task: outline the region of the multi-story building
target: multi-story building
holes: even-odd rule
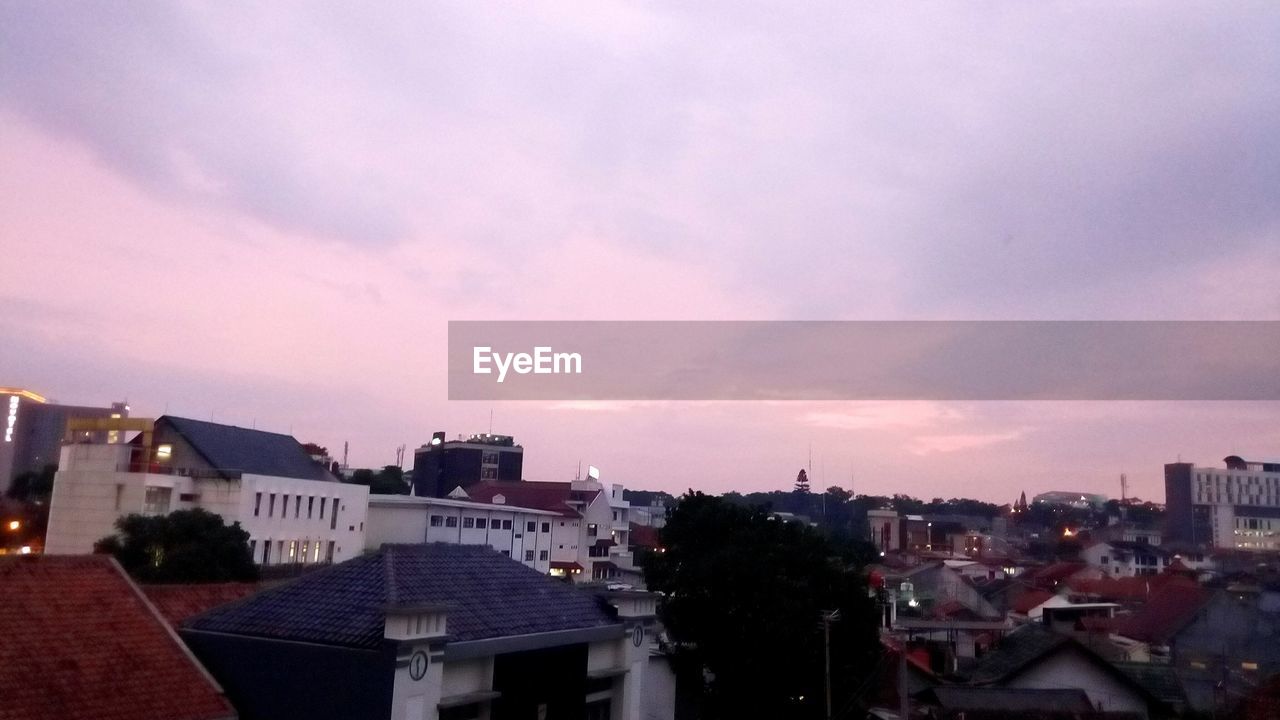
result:
[[[569,577],[579,582],[616,579],[639,582],[640,575],[629,547],[630,526],[627,501],[623,500],[622,485],[605,486],[594,476],[585,479],[568,482],[505,482],[487,481],[474,485],[467,493],[470,499],[482,503],[507,504],[550,511],[558,515],[551,522],[550,571],[552,575]]]
[[[1182,462],[1165,464],[1166,539],[1195,545],[1250,550],[1280,550],[1280,460],[1248,460],[1236,455],[1224,458],[1225,468],[1201,467]]]
[[[123,418],[128,416],[129,408],[124,402],[114,403],[108,408],[64,405],[50,402],[44,397],[28,390],[0,387],[0,412],[3,416],[3,438],[0,442],[0,495],[8,490],[14,478],[26,472],[39,472],[47,466],[58,464],[61,446],[67,433],[67,420],[74,418]],[[113,435],[108,431],[80,432],[75,441],[118,442],[123,439],[119,433]]]
[[[311,460],[298,442],[291,436],[169,416],[164,416],[126,444],[71,443],[64,446],[52,496],[45,551],[54,554],[78,554],[91,552],[96,541],[115,532],[114,521],[127,514],[162,515],[176,510],[200,508],[221,516],[226,523],[238,523],[250,536],[249,545],[256,563],[263,565],[341,562],[364,551],[368,487],[338,482],[324,467]],[[124,420],[132,428],[140,423]]]
[[[438,542],[466,545],[487,545],[504,555],[544,573],[551,572],[551,552],[553,545],[553,527],[557,526],[562,514],[556,511],[519,507],[507,503],[505,496],[496,495],[490,503],[450,498],[433,498],[398,495],[370,495],[366,532],[366,550],[377,550],[383,543],[409,543]]]
[[[522,479],[523,449],[511,436],[480,434],[451,441],[445,440],[445,432],[436,432],[429,443],[415,450],[412,474],[413,495],[428,497],[444,497],[460,486],[464,490],[481,481],[517,482]]]

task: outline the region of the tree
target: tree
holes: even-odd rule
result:
[[[794,492],[804,494],[810,493],[809,481],[805,470],[801,469],[797,476],[794,487]]]
[[[112,554],[130,574],[142,582],[163,583],[247,582],[257,580],[258,574],[248,547],[249,534],[236,523],[228,527],[219,516],[198,508],[176,511],[166,516],[147,516],[131,514],[116,521],[118,534],[106,537],[95,543],[94,552]]]
[[[18,474],[14,479],[6,494],[10,499],[31,503],[46,503],[51,495],[54,478],[57,471],[57,465],[51,464],[43,467],[39,472],[29,471]]]
[[[819,718],[824,712],[824,646],[820,612],[840,609],[842,620],[831,627],[833,697],[838,708],[843,705],[877,653],[875,614],[859,567],[817,531],[802,523],[774,520],[763,508],[735,505],[718,498],[691,491],[678,500],[660,534],[665,552],[652,555],[645,567],[647,587],[665,594],[660,613],[674,644],[674,658],[682,678],[710,678],[705,687],[706,718],[770,717]]]
[[[409,493],[410,487],[405,481],[403,469],[395,465],[389,465],[376,472],[371,469],[360,469],[353,471],[351,478],[346,482],[369,486],[371,494],[389,495]]]

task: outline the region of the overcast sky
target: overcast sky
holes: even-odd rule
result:
[[[1179,458],[1214,464],[1231,452],[1280,455],[1280,406],[1266,403],[1069,403],[483,404],[446,401],[445,328],[454,319],[1280,319],[1280,6],[1273,3],[744,4],[740,3],[406,4],[69,3],[0,1],[0,386],[21,385],[70,403],[130,400],[136,415],[175,414],[277,430],[339,450],[349,440],[353,465],[385,465],[439,431],[497,431],[525,444],[527,479],[568,480],[580,461],[633,488],[724,491],[787,488],[813,447],[815,481],[862,491],[1011,501],[1018,492],[1070,488],[1118,495],[1121,471],[1139,495],[1162,499],[1162,464]]]

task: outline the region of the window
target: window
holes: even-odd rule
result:
[[[321,541],[317,540],[313,546],[313,561],[318,563],[320,559],[321,545]]]
[[[535,521],[528,521],[526,524],[526,532],[536,532],[536,525],[537,525]]]
[[[145,491],[143,515],[164,515],[168,514],[171,501],[172,489],[163,487],[147,487]]]
[[[262,565],[266,565],[269,564],[271,555],[271,539],[264,540],[263,549]]]
[[[269,496],[268,511],[268,517],[273,517],[276,498],[276,494],[272,492]]]
[[[257,541],[251,539],[249,543],[250,554],[251,558],[256,556],[256,551]]]
[[[539,554],[539,560],[544,561],[548,560],[549,556],[549,551],[545,550],[541,550]]]
[[[463,520],[463,528],[475,528],[475,519],[471,517],[464,517]]]
[[[1109,561],[1109,556],[1101,556],[1100,559],[1100,564],[1104,565],[1108,563]]]
[[[289,541],[288,559],[291,563],[297,561],[297,541]]]
[[[295,519],[300,518],[301,504],[301,496],[297,495],[295,498]]]
[[[116,483],[114,510],[119,511],[121,507],[124,491],[124,484]]]
[[[299,562],[306,563],[310,548],[310,541],[304,540],[301,545],[301,551],[300,555]]]
[[[532,550],[525,550],[525,561],[530,562],[534,560],[535,552]]]
[[[328,543],[326,553],[326,562],[332,563],[334,559],[335,542],[331,540]]]
[[[315,497],[310,495],[308,498],[308,506],[307,504],[308,511],[307,518],[312,520],[313,514]]]
[[[289,498],[289,494],[282,494],[281,513],[281,518],[287,518],[288,510]]]
[[[458,526],[458,518],[453,516],[445,518],[445,523],[446,527],[455,528]]]
[[[338,498],[332,498],[331,523],[331,530],[336,530],[339,510],[339,503]]]
[[[326,501],[325,497],[320,499],[319,515],[320,519],[324,519],[325,515],[325,509]]]
[[[587,526],[587,532],[588,536],[592,537],[596,537],[598,532],[598,528],[597,524],[593,523],[589,523]]]
[[[257,492],[255,497],[255,501],[253,515],[256,517],[260,515],[260,510],[262,502],[263,492]]]
[[[475,524],[477,529],[487,529],[487,518],[476,518]]]
[[[285,553],[285,541],[281,540],[277,542],[277,554],[279,557],[278,562],[284,563],[286,558]]]
[[[171,458],[173,449],[171,444],[162,444],[157,446],[156,455],[158,461],[165,461]]]
[[[484,465],[494,465],[498,464],[498,453],[493,451],[483,451],[481,462]]]
[[[512,530],[512,520],[502,520],[501,523],[501,529],[506,530]]]
[[[544,534],[550,532],[551,527],[549,522],[543,522],[542,525],[541,530]]]
[[[443,525],[443,520],[442,516],[436,515],[432,515],[429,522],[431,527],[439,527]]]

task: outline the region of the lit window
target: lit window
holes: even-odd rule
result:
[[[168,460],[172,455],[172,444],[162,444],[156,447],[156,456],[158,460]]]
[[[168,514],[170,506],[172,492],[172,488],[162,487],[147,487],[145,491],[143,515],[164,515]]]
[[[1249,661],[1243,661],[1241,665],[1242,670],[1249,671],[1257,671],[1259,667],[1258,663]]]

